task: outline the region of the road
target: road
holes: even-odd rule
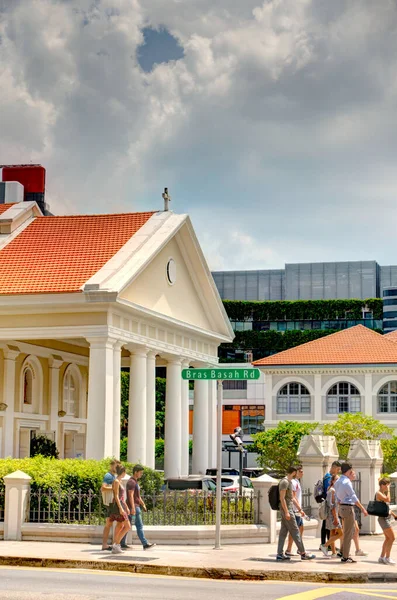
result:
[[[39,569],[0,567],[0,600],[114,600],[135,598],[141,600],[222,600],[240,600],[245,597],[251,600],[310,600],[327,597],[333,600],[360,600],[374,598],[397,598],[397,584],[384,584],[369,586],[338,586],[282,582],[244,582],[220,581],[152,576],[78,570],[52,569]]]

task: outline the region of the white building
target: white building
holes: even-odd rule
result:
[[[185,475],[188,471],[189,399],[188,383],[181,380],[181,368],[189,366],[205,366],[216,363],[218,344],[232,340],[234,335],[188,216],[164,212],[84,216],[43,216],[35,202],[20,202],[0,205],[0,456],[29,456],[31,438],[39,432],[48,434],[56,441],[61,457],[78,456],[97,459],[119,455],[120,427],[120,367],[129,367],[131,376],[129,409],[128,460],[154,467],[155,405],[155,365],[167,367],[165,466],[167,476]],[[195,384],[194,435],[194,468],[198,473],[215,464],[216,393],[214,383],[197,380]]]
[[[265,428],[275,427],[280,420],[298,420],[324,423],[336,420],[339,414],[361,412],[372,417],[397,430],[397,332],[381,335],[361,325],[353,327],[301,345],[262,359],[253,364],[263,372],[265,379]]]

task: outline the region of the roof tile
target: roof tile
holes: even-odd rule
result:
[[[254,366],[288,366],[299,365],[364,364],[384,364],[397,363],[397,344],[389,336],[385,336],[360,325],[352,327],[309,342],[254,362]]]
[[[38,217],[13,240],[0,251],[0,295],[78,292],[83,284],[87,281],[115,255],[122,247],[150,218],[155,212],[103,215],[71,216],[54,216]],[[0,205],[0,215],[3,207],[11,205]]]

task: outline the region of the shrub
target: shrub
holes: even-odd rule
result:
[[[59,458],[59,453],[56,446],[56,443],[44,436],[37,436],[31,440],[30,449],[31,458],[38,455],[45,457]]]

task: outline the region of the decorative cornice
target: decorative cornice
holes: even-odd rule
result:
[[[321,368],[317,367],[311,368],[300,368],[266,369],[263,374],[288,376],[295,375],[313,375],[317,374],[324,375],[343,375],[366,374],[370,374],[374,375],[379,374],[397,374],[397,366],[392,365],[388,367],[385,366],[379,367],[374,366],[349,368],[344,367],[338,368],[326,368],[328,367]]]

